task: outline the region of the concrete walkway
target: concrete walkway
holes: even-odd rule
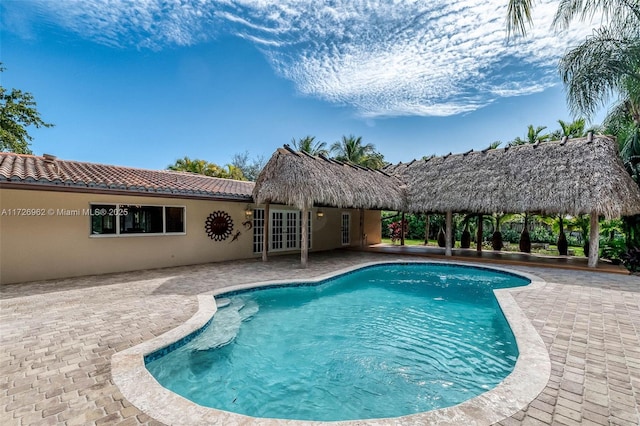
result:
[[[53,424],[80,425],[125,424],[159,424],[126,401],[111,380],[110,359],[113,354],[159,335],[181,324],[197,311],[197,295],[230,285],[279,279],[312,277],[364,262],[402,258],[398,255],[353,252],[311,253],[308,269],[300,269],[298,256],[273,257],[266,265],[257,260],[240,261],[15,285],[0,287],[0,425]],[[506,425],[563,424],[640,425],[640,277],[596,272],[571,271],[539,267],[509,265],[509,269],[532,273],[548,281],[542,289],[514,291],[514,297],[546,344],[552,361],[551,377],[544,391],[524,410],[500,423]]]

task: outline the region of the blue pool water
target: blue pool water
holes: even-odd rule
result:
[[[199,335],[178,349],[147,363],[147,368],[163,386],[201,405],[257,417],[326,421],[394,417],[455,405],[495,387],[513,370],[518,354],[515,340],[493,294],[492,289],[527,285],[529,280],[513,275],[485,269],[437,264],[379,264],[334,278],[318,285],[257,289],[225,296],[231,300],[230,305],[219,309],[209,326]]]

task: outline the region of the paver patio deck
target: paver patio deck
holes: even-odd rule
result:
[[[0,287],[0,425],[50,424],[81,425],[120,424],[124,425],[159,424],[125,400],[111,380],[110,359],[113,354],[159,335],[181,324],[197,311],[197,296],[226,286],[294,277],[304,279],[365,262],[404,258],[398,255],[341,251],[311,254],[308,269],[300,269],[298,256],[272,257],[268,263],[249,260],[13,285]],[[508,265],[507,269],[535,274],[548,282],[543,288],[514,290],[513,296],[541,336],[549,351],[552,364],[551,377],[544,391],[523,410],[502,421],[501,425],[582,424],[640,425],[640,277],[597,272]]]

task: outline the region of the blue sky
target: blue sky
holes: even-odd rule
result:
[[[534,15],[535,25],[528,38],[506,43],[504,27],[506,0],[432,0],[404,2],[343,0],[325,1],[277,0],[122,1],[112,0],[3,0],[0,4],[1,34],[0,59],[7,69],[2,75],[2,86],[32,92],[44,119],[56,125],[50,129],[32,129],[34,154],[50,153],[65,159],[156,169],[162,169],[184,155],[226,165],[234,154],[248,151],[251,157],[269,157],[279,146],[309,134],[329,144],[346,135],[362,136],[364,143],[373,143],[389,162],[409,161],[426,155],[482,149],[494,141],[524,137],[528,124],[556,129],[558,119],[571,120],[555,64],[567,47],[580,43],[593,27],[583,23],[557,35],[549,27],[557,2],[538,0]],[[593,121],[597,123],[603,118],[604,110]]]

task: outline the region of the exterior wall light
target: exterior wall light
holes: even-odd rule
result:
[[[317,218],[322,218],[324,216],[324,212],[322,210],[318,210],[316,214],[317,214]]]
[[[253,214],[253,211],[249,205],[247,205],[247,206],[244,213],[245,213],[246,220],[247,219],[251,218]]]

